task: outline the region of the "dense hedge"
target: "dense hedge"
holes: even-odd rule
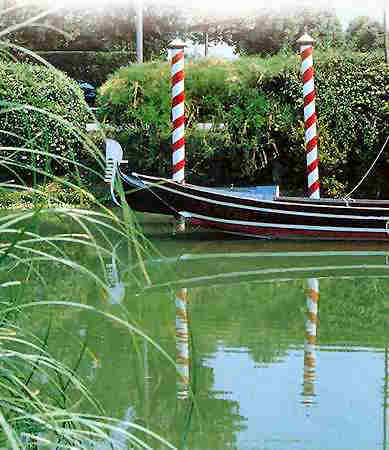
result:
[[[42,66],[17,63],[1,63],[0,68],[0,112],[1,116],[0,137],[0,146],[24,148],[36,151],[50,152],[55,155],[78,161],[89,154],[78,135],[77,130],[85,130],[85,125],[91,118],[81,90],[76,83],[57,70]],[[12,160],[18,162],[21,166],[10,165],[20,176],[29,176],[33,174],[33,167],[58,174],[67,173],[70,169],[70,164],[41,155],[21,150],[17,152],[11,151],[5,152],[3,147],[3,155],[12,156]]]
[[[241,58],[233,62],[208,59],[187,63],[185,84],[186,106],[186,144],[189,182],[200,182],[212,185],[221,183],[236,184],[262,184],[281,180],[281,187],[291,192],[301,192],[305,187],[305,165],[304,132],[299,59],[297,55],[279,56],[271,58]],[[340,54],[332,52],[316,53],[315,60],[318,116],[319,122],[320,170],[323,190],[332,195],[341,195],[350,189],[372,162],[386,139],[388,115],[385,105],[388,99],[389,71],[380,54]],[[101,118],[116,126],[116,135],[124,146],[133,169],[166,176],[170,174],[170,68],[168,63],[152,63],[121,68],[100,89],[98,103],[102,106]],[[196,123],[209,121],[226,124],[225,130],[213,130],[207,133],[196,130]],[[372,185],[363,185],[364,193],[375,194],[375,176]],[[378,169],[383,170],[389,158],[388,148]],[[382,190],[389,196],[388,188]]]
[[[70,77],[74,79],[87,81],[97,87],[103,84],[111,73],[120,67],[128,64],[130,61],[135,59],[135,54],[125,51],[105,52],[101,51],[97,52],[87,51],[56,51],[54,52],[38,52],[38,55],[42,57],[59,70],[63,71]]]

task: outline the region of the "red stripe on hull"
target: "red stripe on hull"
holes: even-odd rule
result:
[[[189,223],[195,226],[199,226],[207,228],[213,228],[222,231],[226,231],[240,234],[257,236],[259,238],[276,238],[283,239],[310,238],[331,240],[367,240],[376,241],[389,240],[389,235],[385,233],[348,232],[321,231],[311,230],[300,230],[271,227],[259,227],[247,225],[233,224],[195,218],[189,218]]]

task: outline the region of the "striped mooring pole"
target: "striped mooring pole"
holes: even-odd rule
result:
[[[302,63],[301,69],[303,84],[304,116],[305,128],[305,143],[307,163],[308,193],[310,198],[315,199],[320,199],[319,173],[318,168],[318,151],[317,146],[318,142],[316,122],[315,94],[313,60],[313,47],[314,39],[306,33],[296,41],[300,46],[300,52]]]
[[[319,280],[316,278],[311,278],[307,280],[307,296],[306,300],[307,304],[307,317],[305,327],[306,336],[304,350],[304,371],[303,394],[304,399],[303,402],[306,406],[312,404],[315,393],[316,369],[316,348],[318,312],[319,290]]]
[[[173,170],[172,176],[174,182],[185,183],[185,120],[184,101],[185,97],[184,90],[184,53],[185,43],[179,39],[175,39],[168,45],[171,52],[171,71],[172,93],[172,122],[173,126],[172,137],[172,146]]]
[[[188,313],[187,289],[183,288],[178,290],[175,297],[176,311],[176,361],[178,374],[177,387],[177,398],[181,400],[188,398],[189,386],[189,368],[190,364],[189,345]]]

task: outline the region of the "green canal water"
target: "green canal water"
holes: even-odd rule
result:
[[[209,450],[389,450],[388,381],[389,248],[383,245],[356,243],[275,242],[232,238],[199,231],[173,237],[167,221],[142,216],[141,226],[154,249],[139,263],[137,249],[116,236],[114,257],[98,254],[93,249],[71,244],[66,252],[94,273],[107,278],[110,288],[109,294],[87,275],[52,263],[45,268],[45,283],[31,276],[23,294],[32,302],[44,301],[80,303],[128,321],[150,337],[148,341],[93,310],[64,306],[30,308],[23,323],[32,333],[43,336],[50,322],[49,351],[71,367],[77,366],[79,374],[107,414],[126,422],[132,421],[161,435],[178,448]],[[124,437],[116,433],[117,448],[130,448]],[[93,408],[86,403],[76,406],[93,414]],[[150,448],[165,448],[150,437]],[[42,377],[36,381],[43,390],[48,380]],[[95,445],[98,450],[112,448],[103,442]],[[172,362],[156,347],[155,342],[172,358]],[[180,305],[176,300],[181,297],[187,300]]]

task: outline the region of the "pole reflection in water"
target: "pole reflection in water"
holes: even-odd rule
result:
[[[189,341],[188,318],[188,307],[187,288],[182,288],[177,291],[175,298],[176,310],[176,361],[178,374],[177,383],[177,399],[187,399],[189,390]]]
[[[118,267],[117,268],[116,247],[112,253],[111,262],[106,264],[107,277],[108,291],[108,301],[112,304],[121,304],[125,296],[125,289],[124,284],[120,281]]]
[[[318,309],[319,291],[319,280],[316,278],[309,278],[307,281],[307,316],[305,326],[306,335],[304,349],[304,370],[303,393],[303,404],[308,406],[314,403],[316,376],[316,350],[317,328]]]
[[[148,344],[148,343],[145,339],[144,344],[144,389],[145,405],[146,417],[150,416],[150,411],[149,407],[150,403],[150,388],[151,378],[149,370]]]

